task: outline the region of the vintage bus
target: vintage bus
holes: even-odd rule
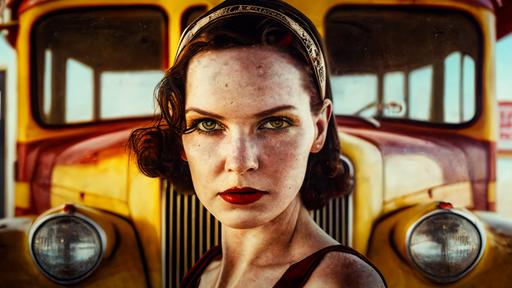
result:
[[[0,287],[57,287],[61,285],[84,287],[176,287],[186,271],[207,249],[219,243],[221,227],[194,196],[175,191],[170,181],[147,178],[140,173],[126,148],[127,137],[132,129],[151,123],[154,112],[153,89],[172,61],[181,31],[198,16],[221,1],[217,0],[10,0],[2,14],[1,30],[5,39],[15,50],[16,72],[0,67],[2,153],[2,207],[7,218],[0,220]],[[310,212],[320,226],[341,243],[352,247],[369,257],[383,273],[390,287],[505,287],[512,278],[512,222],[493,213],[496,203],[496,150],[497,126],[494,64],[494,49],[497,37],[502,37],[512,30],[512,2],[503,0],[329,0],[307,1],[288,1],[310,17],[324,38],[329,58],[336,115],[345,166],[351,171],[355,186],[350,196],[332,200],[325,208]],[[15,78],[17,92],[4,82]]]

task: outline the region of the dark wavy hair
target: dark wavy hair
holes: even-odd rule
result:
[[[185,88],[187,68],[189,63],[193,56],[203,51],[225,49],[244,46],[249,47],[269,46],[291,56],[298,68],[304,71],[303,76],[304,87],[310,92],[310,105],[312,113],[318,114],[323,105],[316,79],[304,47],[294,34],[277,21],[257,15],[246,15],[227,18],[212,24],[204,29],[186,46],[173,66],[167,71],[155,90],[155,95],[160,111],[152,127],[136,129],[131,134],[129,140],[129,147],[136,155],[139,168],[145,175],[152,177],[159,177],[170,180],[178,192],[193,192],[193,186],[188,163],[181,158],[183,149],[182,144],[182,135],[185,128]],[[328,125],[326,141],[322,149],[317,153],[311,153],[308,160],[308,165],[305,179],[300,190],[302,202],[307,209],[319,209],[331,198],[349,193],[351,186],[351,179],[340,159],[340,145],[333,116]],[[330,86],[328,85],[326,97],[332,101]],[[318,39],[318,33],[314,30]]]

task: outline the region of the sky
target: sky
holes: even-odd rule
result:
[[[503,100],[512,101],[512,34],[510,34],[503,38],[497,43],[496,48],[496,84],[497,100]]]

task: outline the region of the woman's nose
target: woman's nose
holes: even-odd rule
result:
[[[251,171],[257,170],[259,166],[258,159],[258,150],[253,140],[251,140],[249,136],[239,135],[235,135],[230,138],[229,142],[229,147],[230,148],[226,149],[225,170],[229,172],[233,172],[241,174]]]

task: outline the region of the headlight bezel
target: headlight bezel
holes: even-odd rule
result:
[[[30,254],[33,261],[41,272],[49,279],[59,284],[66,285],[70,285],[78,283],[89,277],[100,265],[106,254],[107,246],[107,235],[104,229],[98,223],[87,216],[81,213],[73,211],[72,212],[66,211],[62,211],[60,212],[43,216],[36,220],[30,228],[28,240]],[[98,257],[94,265],[90,270],[82,274],[81,276],[70,279],[64,279],[57,277],[46,271],[37,258],[34,251],[34,239],[37,232],[48,222],[58,218],[74,218],[84,224],[89,226],[95,232],[99,239],[99,244],[100,244]]]
[[[431,211],[420,217],[411,225],[408,228],[405,234],[405,241],[406,253],[408,261],[423,275],[434,282],[441,284],[446,284],[454,282],[460,279],[472,271],[482,258],[486,245],[486,234],[483,225],[478,221],[476,217],[469,212],[463,209],[451,208],[449,209],[438,209]],[[439,215],[440,214],[451,214],[461,218],[473,226],[478,233],[480,240],[480,245],[477,256],[471,264],[462,272],[457,275],[448,277],[441,277],[437,275],[433,275],[423,270],[415,261],[412,256],[411,249],[411,238],[415,229],[419,227],[423,222],[432,217]]]

